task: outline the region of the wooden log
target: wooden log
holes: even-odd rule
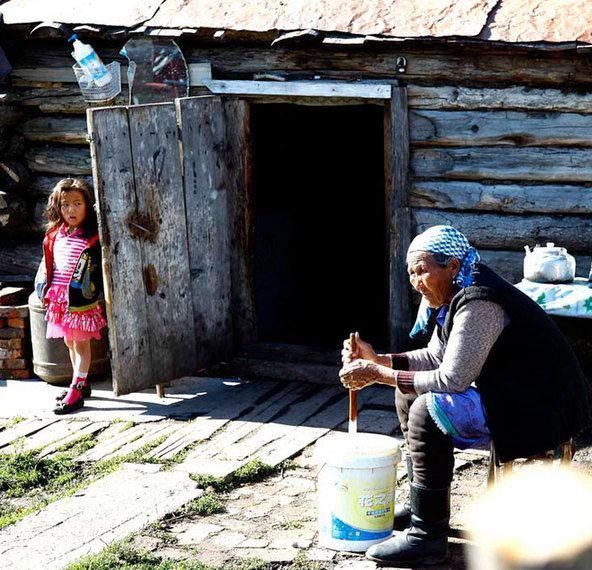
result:
[[[15,98],[22,107],[32,107],[43,113],[85,114],[87,109],[93,106],[84,100],[78,87],[72,84],[54,84],[50,87],[40,87],[24,89],[16,89],[14,95]],[[127,104],[128,100],[127,94],[121,94],[113,100],[113,104],[118,105],[123,105]]]
[[[25,156],[28,166],[32,171],[45,173],[62,174],[69,176],[76,175],[88,175],[92,174],[90,151],[88,147],[59,146],[32,146]]]
[[[483,179],[502,180],[541,181],[546,183],[557,182],[589,182],[592,178],[592,150],[575,148],[571,149],[547,148],[514,148],[473,147],[460,149],[417,149],[412,152],[411,168],[414,176],[421,178],[437,178],[479,180]]]
[[[411,206],[457,210],[479,210],[509,213],[576,214],[592,214],[592,188],[584,186],[562,185],[485,184],[476,182],[452,181],[435,181],[413,180],[411,186]]]
[[[33,280],[35,274],[41,261],[42,256],[41,239],[28,237],[18,238],[8,238],[3,236],[0,242],[0,281],[8,279],[11,276],[17,276],[23,280]]]
[[[490,145],[519,146],[573,146],[588,147],[592,146],[592,115],[569,113],[542,113],[507,111],[441,111],[423,110],[410,113],[410,134],[412,144],[417,147],[438,146],[486,146]]]
[[[64,176],[48,176],[40,175],[34,177],[27,186],[27,191],[29,194],[42,196],[46,201],[55,186]],[[84,180],[92,187],[93,183],[92,176],[79,176]]]
[[[28,170],[22,162],[18,160],[0,160],[0,189],[12,192],[18,191],[26,187],[30,179],[30,174]]]
[[[282,49],[266,47],[254,47],[237,50],[234,46],[200,47],[186,50],[185,54],[189,65],[200,63],[210,63],[219,78],[237,78],[256,73],[283,72],[294,72],[320,75],[324,78],[383,78],[390,81],[397,75],[397,58],[403,56],[407,59],[408,65],[404,76],[406,80],[422,83],[463,84],[468,86],[475,83],[497,87],[501,84],[558,87],[592,84],[592,61],[584,54],[570,52],[563,54],[538,52],[535,59],[528,51],[496,46],[474,48],[438,46],[432,47],[417,44],[413,45],[356,49],[348,49],[341,47],[325,47],[302,49]],[[40,54],[38,49],[26,47],[14,63],[13,80],[14,84],[29,85],[41,82],[74,81],[70,58],[63,50],[49,49]],[[100,51],[107,60],[115,59],[119,47]]]
[[[196,334],[197,367],[204,367],[231,354],[233,346],[231,287],[231,245],[235,228],[230,219],[230,205],[234,195],[229,193],[229,180],[231,173],[226,152],[226,122],[222,100],[217,97],[180,99],[176,101],[183,149],[184,178],[189,252],[189,270],[191,277],[191,295],[193,302],[194,329]]]
[[[26,204],[22,198],[0,191],[0,230],[4,232],[16,229],[26,220],[27,214]]]
[[[522,280],[523,274],[524,250],[520,251],[510,251],[498,250],[478,249],[483,262],[510,282],[517,283]],[[591,255],[576,255],[576,276],[584,277],[588,277],[591,265],[592,259]]]
[[[463,213],[431,209],[413,209],[413,215],[416,233],[420,233],[431,226],[441,224],[452,225],[464,233],[476,248],[520,250],[527,244],[532,245],[553,242],[557,245],[568,248],[572,252],[589,253],[592,240],[592,218],[588,216],[537,216],[503,215],[483,213]]]
[[[22,118],[23,114],[18,106],[10,105],[0,105],[0,127],[8,127],[16,124]]]
[[[26,121],[21,125],[20,130],[26,140],[36,142],[55,142],[65,144],[85,144],[88,142],[87,137],[87,127],[85,118],[81,117],[37,117]]]
[[[592,113],[592,93],[569,92],[562,89],[540,89],[522,86],[515,86],[503,88],[452,86],[441,85],[435,86],[427,86],[412,84],[408,85],[409,106],[414,109],[453,110],[515,110],[568,112],[587,114]]]
[[[443,48],[427,50],[425,46],[404,47],[396,46],[394,49],[350,50],[342,49],[305,49],[283,50],[264,48],[254,48],[239,50],[227,47],[212,49],[194,49],[187,52],[189,62],[204,61],[210,62],[220,78],[238,74],[282,71],[319,73],[326,77],[381,77],[391,80],[396,73],[396,59],[404,55],[408,62],[405,79],[468,85],[474,82],[497,85],[501,82],[515,84],[525,83],[531,85],[552,85],[559,86],[592,83],[591,63],[584,56],[545,54],[533,59],[528,53],[509,52],[505,49],[494,49],[456,50]]]
[[[409,127],[407,107],[407,96],[405,88],[393,86],[390,104],[385,107],[384,124],[385,154],[385,175],[386,209],[389,245],[389,345],[392,352],[399,352],[405,349],[412,320],[411,309],[411,290],[408,279],[405,258],[411,238],[411,217],[409,203]]]

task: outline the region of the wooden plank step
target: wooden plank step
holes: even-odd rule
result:
[[[72,443],[81,438],[87,435],[92,435],[108,427],[109,424],[106,420],[101,422],[92,422],[85,427],[73,433],[60,441],[53,443],[45,447],[40,451],[39,456],[41,458],[46,457],[50,457],[56,453],[61,448]]]
[[[281,438],[303,424],[309,418],[328,404],[337,396],[344,401],[345,395],[342,390],[331,388],[326,388],[306,399],[297,402],[290,406],[284,414],[272,422],[263,424],[256,430],[230,447],[221,448],[220,452],[225,456],[235,459],[246,459],[255,454],[265,445]],[[343,417],[347,412],[347,407],[341,403]]]
[[[149,425],[144,423],[136,425],[117,434],[112,437],[101,442],[75,459],[77,461],[98,461],[108,456],[121,447],[143,436],[148,431]]]
[[[20,438],[29,436],[59,421],[59,418],[38,419],[27,420],[16,425],[0,433],[0,448],[7,446]]]
[[[201,434],[194,432],[192,423],[188,423],[187,425],[177,426],[174,432],[170,434],[166,440],[147,454],[147,457],[159,460],[167,460],[173,457],[188,446],[201,439]]]
[[[301,425],[296,427],[280,439],[274,441],[260,449],[253,457],[269,465],[276,466],[283,461],[292,457],[330,431],[340,427],[343,432],[347,430],[348,421],[343,419],[348,416],[347,397],[314,415]],[[392,436],[399,424],[394,409],[392,414],[381,410],[361,409],[358,419],[358,430],[362,433],[377,433]]]
[[[207,439],[234,418],[240,418],[242,414],[246,413],[260,400],[267,401],[279,388],[279,383],[273,382],[256,382],[252,383],[246,383],[242,386],[231,388],[237,392],[223,393],[211,402],[204,402],[207,406],[200,412],[205,414],[188,423],[180,432],[174,433],[164,442],[152,451],[148,456],[157,459],[168,460],[193,443]]]
[[[305,423],[286,432],[283,437],[277,439],[262,447],[253,454],[253,459],[258,459],[269,465],[276,466],[287,459],[292,457],[337,426],[342,423],[347,414],[348,399],[344,395],[342,399],[311,417]]]
[[[166,436],[176,430],[176,425],[174,424],[163,422],[159,422],[148,426],[147,432],[141,437],[121,447],[109,455],[102,458],[105,459],[111,459],[117,457],[124,457],[140,449],[151,442],[163,436]]]
[[[195,473],[208,474],[216,476],[223,476],[233,471],[239,466],[255,458],[258,452],[263,446],[281,438],[286,434],[290,432],[328,404],[332,406],[331,399],[338,397],[342,400],[346,399],[342,390],[334,388],[329,388],[310,390],[310,385],[309,390],[289,404],[280,416],[267,423],[253,422],[258,428],[248,431],[245,436],[228,445],[228,437],[226,433],[220,434],[220,440],[223,444],[218,445],[218,438],[215,436],[205,452],[200,447],[180,465],[179,469]],[[233,432],[234,422],[226,432]],[[343,421],[343,411],[341,416],[339,421]],[[345,409],[342,402],[340,408]]]
[[[161,472],[161,466],[126,464],[115,472],[89,485],[84,491],[52,503],[36,514],[5,528],[0,535],[0,556],[3,570],[15,570],[25,568],[43,568],[48,570],[66,567],[83,556],[98,553],[111,543],[122,539],[176,510],[202,493],[185,473],[170,471]]]
[[[211,440],[200,447],[192,455],[201,456],[216,454],[219,449],[226,449],[259,428],[261,425],[269,422],[284,409],[290,406],[305,394],[311,391],[311,387],[304,384],[291,383],[265,401],[240,419],[232,421],[230,426]]]
[[[3,453],[11,453],[19,451],[24,452],[30,451],[36,449],[40,449],[50,444],[58,442],[73,433],[77,433],[81,429],[92,423],[88,421],[71,421],[62,419],[29,436],[22,442],[14,443],[0,450]]]

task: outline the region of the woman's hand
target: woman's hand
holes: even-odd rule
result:
[[[353,349],[349,338],[344,341],[341,353],[342,359],[342,363],[344,367],[349,364],[358,359],[366,360],[372,362],[377,362],[377,355],[371,345],[360,338],[359,333],[355,332],[354,345]]]
[[[382,367],[371,361],[363,359],[358,359],[344,366],[339,373],[342,384],[347,388],[354,390],[359,390],[377,382],[380,378],[382,373],[381,369]]]

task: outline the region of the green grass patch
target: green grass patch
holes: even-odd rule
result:
[[[208,516],[225,512],[226,510],[225,506],[215,494],[207,493],[185,505],[184,509],[187,514],[193,514],[201,516]]]
[[[66,570],[110,570],[117,568],[129,570],[214,570],[213,568],[196,561],[184,561],[165,559],[135,546],[128,540],[112,544],[100,553],[95,555],[85,557],[67,567]]]
[[[48,458],[40,459],[33,451],[24,453],[0,455],[0,492],[6,497],[21,497],[32,490],[43,489],[50,491],[70,484],[79,476],[82,470],[80,465],[66,458],[52,459]]]
[[[5,423],[0,426],[0,431],[2,431],[11,428],[25,420],[25,418],[21,416],[15,416],[6,421]]]
[[[322,570],[322,566],[319,562],[313,561],[308,560],[304,552],[299,552],[296,556],[293,561],[289,567],[289,570]]]
[[[224,478],[195,474],[190,475],[191,479],[195,481],[198,487],[205,489],[209,487],[218,493],[227,493],[238,487],[246,484],[260,482],[272,475],[282,473],[287,469],[294,468],[287,461],[275,467],[273,467],[258,460],[253,460],[238,469]]]

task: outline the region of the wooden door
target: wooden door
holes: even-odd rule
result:
[[[248,123],[246,104],[211,97],[181,99],[173,103],[88,110],[88,120],[103,258],[105,292],[115,394],[120,395],[144,389],[195,372],[197,368],[230,355],[235,342],[250,339],[253,324],[251,296],[244,285],[247,280],[247,246],[245,190]]]

